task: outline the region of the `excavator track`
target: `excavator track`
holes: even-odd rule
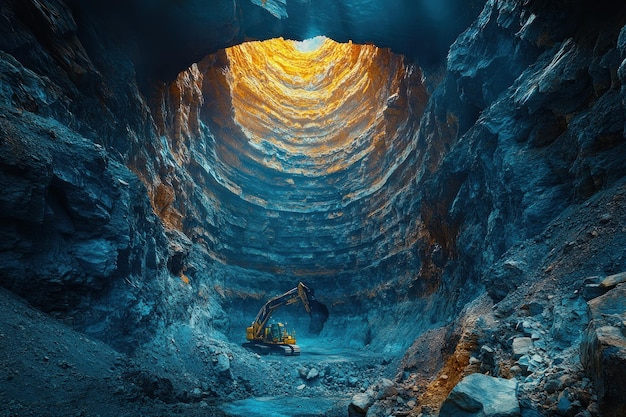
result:
[[[284,345],[280,345],[276,347],[282,348],[284,357],[285,356],[299,356],[300,354],[300,349],[298,345],[295,345],[288,344]]]
[[[260,355],[277,354],[285,356],[300,356],[300,349],[298,345],[286,344],[269,344],[257,342],[247,342],[242,345],[243,347],[255,352]]]

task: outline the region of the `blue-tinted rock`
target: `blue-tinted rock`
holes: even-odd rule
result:
[[[72,252],[85,272],[86,274],[94,276],[98,278],[107,278],[114,272],[117,266],[117,250],[112,242],[102,239],[93,239],[95,240],[84,241],[75,243],[72,248]]]
[[[580,347],[581,351],[581,360],[586,372],[593,380],[598,399],[605,413],[609,415],[617,415],[626,409],[626,338],[623,325],[626,321],[626,284],[620,284],[607,293],[588,302],[590,313],[590,321],[584,333]]]
[[[442,405],[439,416],[444,417],[513,417],[520,416],[520,409],[517,397],[517,381],[502,379],[480,374],[472,374],[462,379],[454,388]]]

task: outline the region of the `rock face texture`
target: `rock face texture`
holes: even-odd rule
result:
[[[626,8],[578,1],[545,3],[511,0],[423,2],[314,1],[241,1],[131,2],[6,0],[0,8],[0,70],[0,280],[1,285],[81,331],[148,362],[158,357],[163,369],[182,369],[179,382],[196,384],[187,393],[167,398],[205,398],[215,385],[214,396],[244,396],[263,391],[246,378],[261,368],[239,364],[233,352],[263,301],[305,279],[331,308],[331,320],[322,335],[326,343],[361,348],[398,358],[407,352],[387,397],[360,396],[371,414],[387,415],[421,406],[420,412],[434,414],[456,382],[477,371],[517,382],[521,415],[621,415],[623,375],[615,372],[622,360],[623,283],[608,291],[588,276],[613,276],[625,272],[626,124]],[[311,383],[367,392],[354,376],[321,369]],[[419,350],[429,334],[439,343]],[[272,37],[305,39],[317,34],[329,36],[297,42]],[[157,376],[151,379],[169,388],[172,382]],[[136,371],[132,381],[151,380]]]
[[[626,411],[626,406],[623,395],[626,378],[624,364],[626,352],[626,342],[623,327],[626,311],[624,304],[624,293],[626,288],[623,282],[601,296],[593,299],[588,302],[590,313],[590,322],[585,332],[581,345],[581,359],[589,375],[593,378],[598,395],[602,400],[607,415],[620,415]]]
[[[77,135],[55,121],[36,117],[27,113],[17,112],[3,116],[1,139],[3,143],[1,158],[4,169],[0,180],[4,190],[1,201],[3,216],[2,273],[3,286],[27,298],[44,311],[68,313],[82,311],[83,315],[76,319],[76,324],[100,334],[106,328],[118,347],[128,338],[137,338],[141,327],[135,327],[143,321],[150,321],[155,311],[155,301],[137,299],[139,289],[129,284],[139,277],[155,275],[166,258],[164,233],[154,216],[143,184],[125,167],[109,159],[102,147]],[[154,282],[145,282],[146,286],[160,292]]]
[[[0,134],[2,167],[0,181],[5,191],[0,199],[2,230],[2,284],[45,311],[59,314],[86,331],[107,339],[116,347],[124,349],[130,340],[145,340],[145,327],[138,324],[151,322],[156,316],[157,300],[139,297],[142,290],[160,294],[162,286],[156,279],[167,259],[167,245],[163,227],[153,212],[144,185],[119,158],[111,156],[111,133],[120,131],[124,118],[113,114],[133,105],[110,97],[117,90],[108,88],[77,37],[77,26],[65,5],[55,2],[49,4],[5,2],[2,7],[3,16],[13,24],[2,28],[2,113]],[[25,28],[32,24],[39,32],[32,33]],[[133,145],[127,143],[118,150],[123,152]],[[120,94],[133,95],[132,90]]]

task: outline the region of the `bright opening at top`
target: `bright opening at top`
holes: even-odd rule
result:
[[[336,42],[322,35],[302,41],[285,40],[281,38],[258,42],[248,42],[225,50],[230,64],[228,75],[235,121],[246,136],[249,144],[261,158],[259,162],[278,171],[309,176],[324,175],[342,170],[371,153],[385,141],[383,122],[384,112],[391,96],[397,94],[404,67],[401,58],[375,46]]]
[[[306,53],[309,52],[313,52],[320,48],[324,43],[328,39],[323,36],[318,36],[313,38],[312,38],[301,41],[294,41],[295,47],[298,51]]]
[[[311,158],[324,166],[328,161],[327,156],[352,147],[351,141],[376,123],[377,117],[390,93],[388,89],[389,75],[383,73],[390,70],[387,53],[372,45],[358,45],[350,43],[338,43],[326,37],[318,37],[299,42],[280,38],[259,42],[248,42],[226,50],[230,65],[229,77],[235,118],[253,146],[268,155],[288,155]],[[340,165],[343,157],[335,161]],[[316,159],[321,156],[325,162]],[[397,67],[391,66],[392,73]]]
[[[206,102],[209,127],[215,136],[215,152],[220,161],[215,179],[234,194],[257,206],[284,211],[303,213],[337,210],[380,189],[410,153],[413,141],[407,140],[412,134],[410,98],[422,94],[419,72],[401,56],[372,44],[340,43],[323,36],[300,42],[279,38],[262,41],[250,41],[225,49],[224,54],[207,59],[207,73],[201,89],[212,95]]]

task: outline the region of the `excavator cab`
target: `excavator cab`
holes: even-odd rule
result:
[[[313,289],[300,282],[298,286],[280,296],[273,298],[262,307],[253,323],[246,330],[246,337],[247,341],[243,346],[260,354],[265,354],[276,352],[287,356],[300,355],[300,348],[296,345],[295,332],[289,333],[283,323],[268,323],[271,316],[279,307],[301,301],[311,318],[309,330],[313,334],[319,334],[323,328],[329,314],[327,307],[315,299]]]
[[[295,344],[295,331],[289,332],[287,331],[286,324],[280,323],[273,323],[265,328],[264,333],[263,341],[266,343],[289,344]]]
[[[269,332],[268,332],[270,336],[269,338],[272,342],[276,343],[282,340],[283,336],[282,331],[281,331],[283,327],[282,323],[272,323],[269,328]]]

